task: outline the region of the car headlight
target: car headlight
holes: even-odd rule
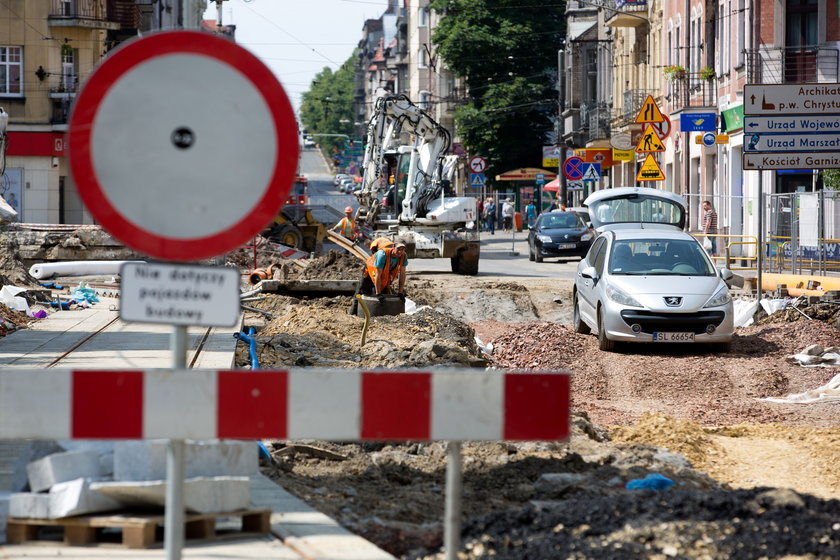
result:
[[[546,235],[537,235],[536,238],[543,243],[552,243],[552,239],[550,236]]]
[[[643,307],[637,300],[615,287],[610,285],[606,289],[606,294],[609,299],[621,305],[635,307]]]
[[[583,242],[591,240],[594,236],[591,232],[587,232],[582,235],[580,239]]]
[[[703,307],[705,308],[718,307],[725,305],[731,301],[731,296],[726,286],[722,286],[716,293],[713,297],[709,299]]]

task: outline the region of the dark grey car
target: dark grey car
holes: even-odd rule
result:
[[[542,214],[538,217],[533,227],[529,229],[528,239],[529,255],[529,261],[543,262],[544,258],[561,258],[578,256],[583,257],[589,249],[595,236],[595,232],[588,225],[582,216],[574,212],[555,211]]]

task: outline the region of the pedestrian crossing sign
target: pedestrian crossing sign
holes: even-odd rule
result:
[[[642,153],[661,152],[665,151],[665,147],[661,139],[655,129],[651,124],[647,124],[643,133],[637,145],[636,150],[637,153]]]
[[[636,124],[645,123],[661,123],[665,121],[665,119],[655,101],[651,95],[648,95],[635,120]]]
[[[636,182],[649,181],[656,181],[665,180],[665,177],[659,165],[652,154],[648,154],[636,177]]]
[[[471,176],[470,187],[483,187],[485,184],[485,173],[472,173]]]
[[[590,163],[586,164],[585,163],[584,172],[582,177],[582,181],[596,181],[600,180],[601,174],[601,165],[597,163]]]

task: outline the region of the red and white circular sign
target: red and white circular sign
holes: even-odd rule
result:
[[[486,168],[486,160],[481,156],[474,156],[470,159],[469,164],[470,168],[473,173],[483,173]]]
[[[82,200],[95,219],[116,238],[137,251],[162,260],[189,261],[215,256],[234,249],[261,231],[276,215],[291,189],[298,161],[297,123],[287,95],[270,70],[251,53],[227,39],[198,31],[165,31],[130,41],[113,52],[92,74],[76,99],[69,127],[70,168]]]

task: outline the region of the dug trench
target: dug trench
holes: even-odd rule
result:
[[[418,307],[417,313],[373,318],[363,347],[360,343],[363,319],[347,314],[351,296],[313,297],[267,294],[250,304],[271,316],[248,314],[246,321],[256,327],[259,367],[399,368],[470,367],[487,376],[508,370],[566,370],[572,378],[572,436],[568,442],[487,442],[463,444],[463,526],[461,558],[840,558],[840,475],[835,467],[840,459],[840,408],[829,400],[807,405],[763,401],[820,387],[836,376],[839,368],[805,368],[786,359],[811,344],[836,345],[840,339],[840,309],[828,303],[756,317],[756,324],[738,329],[731,353],[719,355],[701,346],[631,346],[614,353],[599,352],[595,336],[575,334],[569,326],[571,285],[555,279],[508,279],[408,273],[408,296]],[[267,474],[292,493],[399,558],[441,558],[447,442],[361,443],[267,441],[274,462],[262,466]],[[357,279],[359,263],[345,254],[326,255],[303,270],[284,263],[274,277]],[[675,483],[669,490],[629,490],[624,486],[655,472]],[[247,348],[237,350],[237,367],[250,367]]]

